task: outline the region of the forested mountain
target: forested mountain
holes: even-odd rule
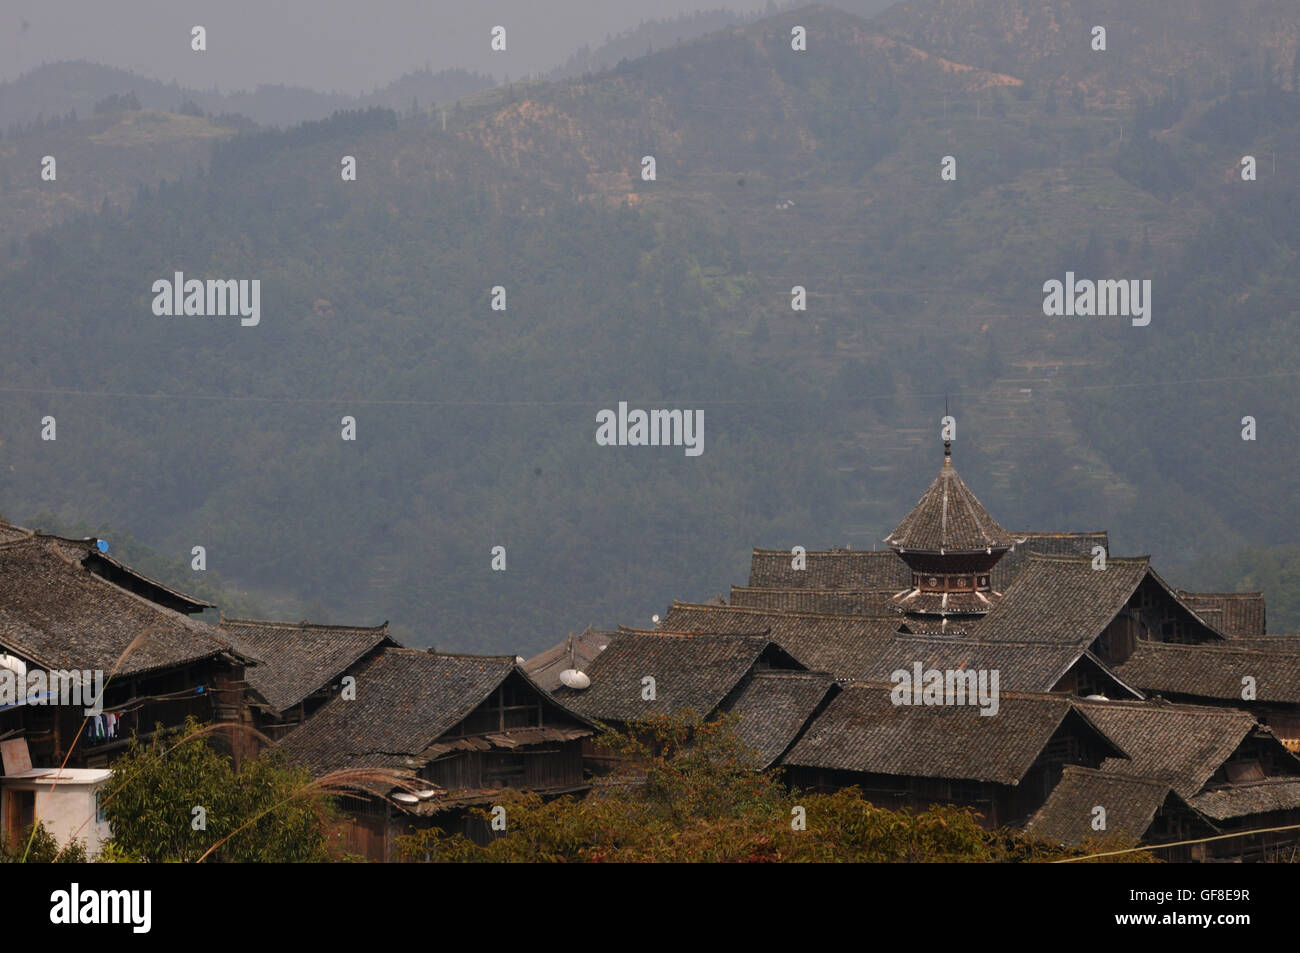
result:
[[[998,37],[949,29],[950,3],[919,0],[870,22],[828,7],[803,8],[723,30],[581,79],[484,89],[444,115],[362,111],[287,130],[222,136],[206,169],[44,232],[0,261],[0,506],[9,518],[122,527],[172,566],[201,544],[235,604],[286,617],[365,623],[391,618],[399,638],[449,648],[527,653],[589,623],[644,623],[673,598],[704,598],[744,580],[750,546],[870,547],[888,532],[934,476],[945,393],[960,424],[954,452],[963,475],[1005,527],[1111,531],[1115,553],[1152,552],[1175,585],[1220,564],[1244,547],[1289,547],[1296,516],[1296,316],[1300,115],[1285,8],[1272,6],[1256,56],[1222,52],[1225,69],[1188,74],[1176,51],[1215,46],[1221,16],[1165,17],[1169,36],[1131,56],[1112,31],[1106,68],[1078,70],[1033,30]],[[261,279],[261,319],[154,316],[151,283],[179,271],[187,277]],[[1045,317],[1043,283],[1078,276],[1152,280],[1151,324],[1135,328],[1127,317]],[[629,407],[704,409],[704,452],[596,445],[596,412]],[[1126,15],[1111,2],[1020,2],[1023,16],[1067,7],[1079,23]],[[1269,613],[1274,631],[1300,626],[1294,600]],[[1015,3],[977,0],[967,6],[1017,20]],[[1258,181],[1240,180],[1244,154],[1258,157]],[[807,28],[808,52],[791,50],[792,26]],[[357,181],[340,179],[342,156],[357,157]],[[343,416],[356,417],[357,441],[339,439]],[[807,311],[791,311],[793,286],[807,288]],[[57,418],[57,441],[41,441],[43,416]],[[492,547],[506,547],[507,571],[491,571]],[[1245,415],[1257,418],[1258,441],[1240,439]],[[507,311],[489,307],[496,285],[507,288]],[[955,158],[957,180],[940,180],[942,157]],[[645,155],[655,157],[655,181],[639,177]]]
[[[279,85],[261,85],[254,89],[231,92],[186,88],[175,82],[166,83],[117,68],[78,60],[43,65],[12,81],[0,83],[0,130],[74,112],[81,116],[91,116],[94,105],[111,95],[134,95],[142,109],[176,112],[183,103],[192,103],[207,114],[239,114],[259,124],[280,126],[326,118],[335,111],[379,106],[405,111],[414,99],[426,107],[448,103],[494,84],[492,77],[460,69],[417,69],[367,94],[355,95]]]

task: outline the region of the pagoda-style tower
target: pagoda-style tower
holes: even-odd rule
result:
[[[951,443],[945,440],[943,465],[939,474],[908,515],[884,541],[910,566],[913,586],[894,597],[893,603],[905,613],[949,619],[955,616],[979,617],[989,611],[1000,596],[990,585],[991,571],[1002,555],[1013,548],[1016,540],[993,519],[954,469],[951,458]]]

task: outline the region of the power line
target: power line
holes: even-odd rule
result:
[[[28,395],[180,401],[187,400],[218,402],[384,406],[469,407],[590,406],[606,398],[539,400],[436,400],[342,397],[281,397],[250,395],[154,393],[43,388],[0,387],[0,393]],[[886,394],[833,397],[784,398],[778,397],[718,398],[691,398],[691,403],[702,405],[784,404],[788,405],[850,403],[896,399],[936,400],[946,395],[976,401],[1006,400],[980,391],[914,391],[902,390]],[[1103,384],[1062,384],[1046,379],[1036,385],[1044,395],[1066,392],[1112,391],[1284,379],[1300,377],[1300,369],[1266,374],[1231,375],[1209,377],[1135,381]],[[631,402],[662,402],[663,398],[630,395],[619,399]]]

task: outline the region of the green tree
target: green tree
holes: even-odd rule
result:
[[[42,822],[38,821],[33,825],[28,825],[14,843],[7,843],[0,837],[0,863],[49,863],[53,862],[70,863],[86,863],[88,858],[84,843],[76,839],[61,849],[55,837],[49,833]]]
[[[736,738],[734,715],[699,723],[688,714],[680,718],[653,718],[629,727],[627,732],[605,732],[598,740],[603,749],[620,757],[619,767],[584,799],[565,797],[547,801],[532,793],[503,791],[492,806],[505,808],[507,829],[484,846],[434,828],[399,838],[399,855],[407,860],[445,862],[967,862],[1034,861],[1084,856],[1084,850],[1064,850],[1010,830],[987,831],[968,808],[936,805],[923,812],[886,810],[873,805],[854,787],[824,795],[788,789],[778,773],[754,771],[754,753]],[[1148,854],[1139,851],[1116,859],[1149,863]],[[1128,847],[1128,843],[1107,842],[1105,849]],[[801,816],[805,823],[798,830],[791,820]],[[476,811],[486,822],[492,811]]]
[[[209,731],[190,719],[179,734],[166,735],[160,730],[145,744],[133,738],[124,755],[116,761],[104,794],[104,811],[111,827],[114,853],[147,862],[196,861],[207,856],[224,861],[317,861],[326,859],[326,828],[333,815],[331,801],[311,787],[306,770],[285,765],[272,752],[235,773],[230,760],[209,743]]]

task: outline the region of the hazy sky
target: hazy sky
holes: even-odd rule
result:
[[[645,20],[669,18],[683,12],[721,8],[747,12],[765,9],[766,0],[498,0],[113,0],[0,0],[0,80],[10,80],[44,62],[81,58],[200,89],[249,89],[260,83],[279,83],[352,93],[366,92],[416,68],[462,67],[517,78],[557,66],[584,43],[594,45]],[[508,51],[489,52],[489,30],[499,23],[507,28]],[[207,28],[207,53],[190,51],[190,29],[197,24]]]

